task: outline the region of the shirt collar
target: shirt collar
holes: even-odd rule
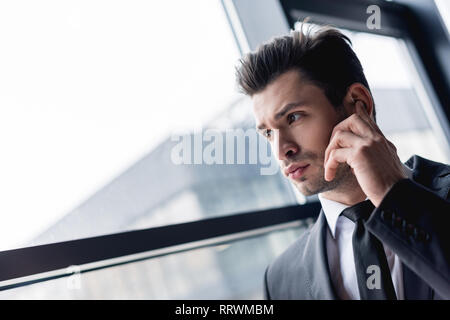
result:
[[[345,208],[349,207],[349,206],[339,202],[332,200],[331,200],[324,198],[319,192],[318,197],[321,203],[322,209],[324,213],[333,238],[335,238],[336,226],[339,216]]]
[[[339,217],[343,210],[350,206],[339,202],[331,200],[324,198],[319,192],[318,197],[321,203],[322,209],[324,213],[333,238],[335,238],[336,228],[337,222]],[[413,172],[410,168],[403,164],[403,167],[409,179],[412,179]]]

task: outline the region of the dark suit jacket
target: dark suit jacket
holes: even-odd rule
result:
[[[385,197],[379,207],[374,210],[366,224],[367,229],[397,254],[402,263],[405,299],[450,299],[450,204],[449,200],[450,178],[450,166],[428,160],[414,155],[405,163],[413,172],[412,180],[404,179],[395,184]],[[266,299],[338,299],[332,284],[328,264],[326,246],[326,237],[329,229],[322,209],[314,225],[298,239],[267,268],[264,277],[264,293]]]

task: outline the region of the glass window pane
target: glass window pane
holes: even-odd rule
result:
[[[263,295],[263,276],[266,266],[282,252],[312,224],[312,218],[304,221],[300,227],[274,232],[264,235],[228,243],[217,246],[208,247],[151,259],[143,261],[80,274],[78,278],[71,277],[57,279],[0,292],[0,299],[261,299]]]
[[[435,0],[435,3],[437,7],[441,18],[446,27],[449,34],[450,34],[450,2],[447,0]]]
[[[240,128],[249,113],[249,102],[238,94],[235,85],[234,68],[239,55],[220,0],[169,1],[47,1],[0,2],[0,106],[0,144],[2,151],[0,170],[0,209],[3,219],[0,228],[0,250],[112,233],[195,219],[204,217],[293,204],[296,199],[286,182],[278,175],[261,176],[259,163],[253,165],[248,159],[243,165],[175,164],[172,155],[178,143],[192,137],[192,159],[196,145],[192,133],[208,127],[222,133],[227,129]]]

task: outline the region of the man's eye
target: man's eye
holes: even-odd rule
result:
[[[287,117],[289,124],[290,124],[295,121],[299,119],[302,115],[299,113],[291,113],[293,114],[289,114]]]

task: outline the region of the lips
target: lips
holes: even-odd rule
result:
[[[309,166],[309,164],[305,164],[307,165],[292,165],[288,167],[285,171],[285,174],[289,177],[293,179],[296,179],[302,176],[305,171]]]

